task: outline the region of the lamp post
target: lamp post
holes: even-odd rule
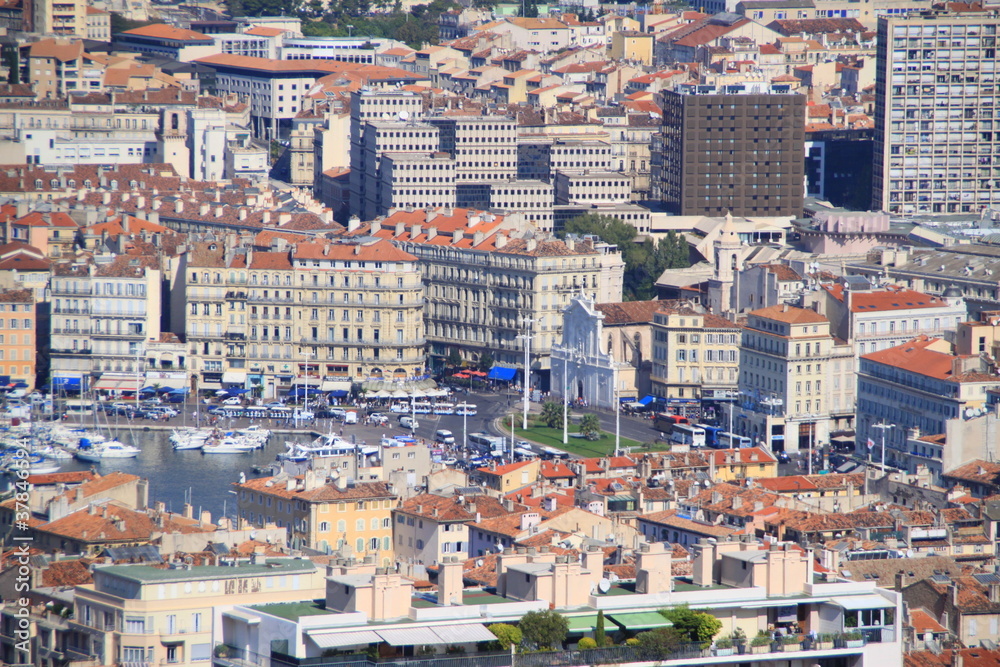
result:
[[[885,469],[885,458],[886,436],[886,431],[890,429],[896,428],[896,424],[887,424],[881,421],[880,423],[872,425],[872,428],[878,429],[882,432],[881,455],[881,467],[884,474]]]
[[[520,320],[525,326],[525,333],[519,335],[515,338],[524,340],[524,348],[525,358],[524,362],[523,411],[523,421],[522,428],[527,431],[528,425],[529,397],[530,383],[530,350],[532,334],[531,331],[531,324],[535,321],[525,316]]]
[[[140,392],[142,383],[141,378],[141,366],[140,362],[143,351],[141,344],[136,346],[136,377],[137,381],[136,398],[136,408],[139,409],[140,397]]]
[[[620,456],[620,400],[618,396],[619,385],[618,374],[619,366],[612,356],[613,372],[613,378],[614,384],[612,392],[612,400],[614,401],[615,413],[615,456]]]
[[[561,349],[564,355],[563,399],[563,437],[562,441],[564,445],[568,444],[568,411],[569,403],[568,399],[569,393],[569,386],[568,363],[570,354],[579,355],[578,348],[564,348]]]

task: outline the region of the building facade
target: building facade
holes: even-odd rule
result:
[[[669,209],[680,215],[711,215],[764,216],[801,215],[804,191],[803,173],[805,97],[777,87],[739,85],[716,88],[709,86],[680,87],[662,93],[663,122],[662,131],[663,170],[659,194]]]

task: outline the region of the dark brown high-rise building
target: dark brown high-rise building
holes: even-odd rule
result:
[[[720,216],[730,212],[736,216],[798,216],[802,214],[804,190],[804,144],[805,96],[765,87],[766,93],[757,93],[747,84],[725,86],[720,90],[713,86],[693,85],[663,92],[662,161],[659,194],[670,211],[680,215]]]

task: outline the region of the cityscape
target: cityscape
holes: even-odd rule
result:
[[[15,667],[694,667],[1000,667],[1000,124],[999,5],[991,0],[727,0],[600,3],[595,0],[207,0],[0,0],[0,665]]]

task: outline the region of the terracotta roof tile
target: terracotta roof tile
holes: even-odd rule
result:
[[[192,42],[201,41],[213,42],[212,38],[204,34],[191,30],[177,27],[166,24],[154,24],[124,31],[122,34],[127,35],[173,41]]]
[[[284,479],[272,477],[262,477],[249,480],[243,484],[234,484],[236,488],[245,489],[267,495],[289,499],[295,499],[310,502],[324,502],[346,500],[357,500],[373,498],[392,499],[397,497],[385,482],[360,482],[340,490],[333,483],[323,484],[306,492],[301,485],[294,486],[293,490],[288,490]],[[302,480],[303,476],[297,476],[295,480]]]
[[[751,315],[791,324],[827,323],[828,319],[824,316],[812,310],[783,305],[775,305],[749,312]]]

